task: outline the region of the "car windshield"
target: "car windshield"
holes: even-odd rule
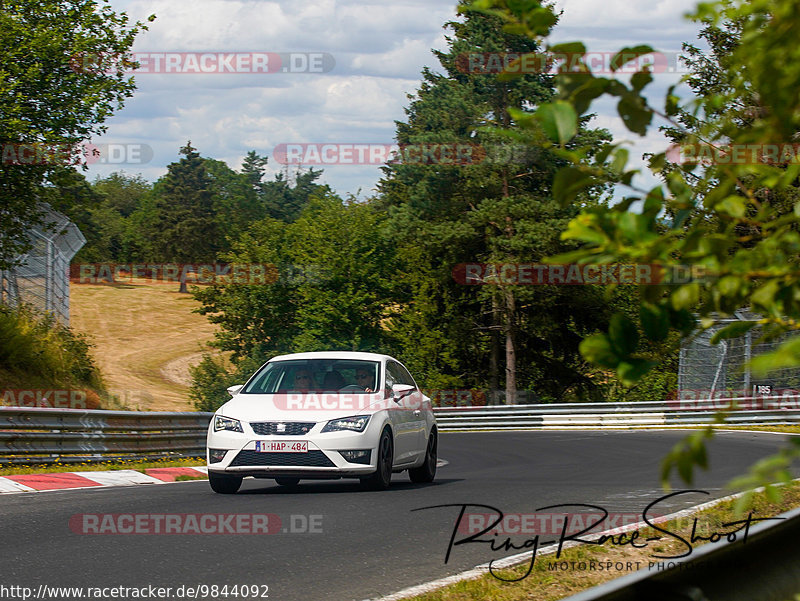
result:
[[[245,394],[267,394],[289,392],[341,392],[364,393],[377,391],[379,368],[379,362],[358,360],[322,359],[300,359],[269,362],[252,377],[241,392]]]

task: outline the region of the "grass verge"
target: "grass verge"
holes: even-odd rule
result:
[[[782,433],[800,433],[800,425],[786,425],[764,426],[748,426],[724,425],[717,426],[718,429],[743,430],[747,430]]]
[[[71,324],[75,331],[84,333],[91,338],[97,365],[102,373],[108,391],[123,405],[132,410],[161,411],[193,411],[194,407],[188,397],[190,380],[189,367],[200,362],[203,351],[212,353],[207,346],[218,328],[205,317],[192,311],[201,305],[191,295],[178,293],[179,283],[162,283],[135,279],[128,283],[119,285],[97,284],[71,284]]]

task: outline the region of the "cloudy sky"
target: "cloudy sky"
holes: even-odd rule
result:
[[[166,173],[166,166],[178,158],[178,150],[189,138],[203,156],[218,159],[237,169],[249,149],[270,157],[269,175],[282,168],[273,152],[279,145],[293,143],[392,144],[397,120],[403,120],[408,94],[417,90],[423,66],[439,67],[430,49],[446,49],[444,23],[455,18],[455,0],[316,0],[312,3],[284,0],[110,0],[114,9],[126,11],[133,20],[144,20],[152,13],[158,17],[138,39],[133,52],[156,58],[161,53],[224,54],[283,53],[265,58],[271,69],[287,63],[287,53],[294,53],[298,70],[303,68],[303,57],[310,57],[309,72],[246,73],[256,70],[245,63],[233,73],[169,73],[150,58],[149,72],[136,74],[137,93],[108,123],[108,133],[92,143],[115,145],[110,158],[92,165],[86,175],[90,178],[120,170],[154,180]],[[667,53],[679,51],[683,41],[695,41],[698,27],[683,17],[696,3],[691,0],[557,0],[564,13],[551,41],[583,40],[590,51],[611,51],[643,42]],[[381,173],[377,165],[327,165],[322,180],[341,194],[370,195]],[[633,155],[665,149],[666,142],[655,132],[643,140],[624,131],[611,103],[598,104],[596,125],[608,128],[620,139],[632,141]],[[667,87],[678,80],[679,73],[657,74],[651,96],[662,100]],[[143,144],[153,152],[146,163],[136,164],[137,150]],[[182,58],[179,68],[192,68],[185,54],[173,54]]]

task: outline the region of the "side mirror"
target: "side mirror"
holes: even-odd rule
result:
[[[226,389],[228,393],[232,396],[234,396],[242,389],[244,385],[240,384],[241,385],[235,385],[231,386]]]
[[[414,386],[409,385],[405,384],[394,384],[392,387],[393,398],[397,403],[403,398],[415,390]]]

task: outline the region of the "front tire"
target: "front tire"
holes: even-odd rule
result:
[[[372,490],[384,490],[390,487],[393,463],[393,442],[390,430],[386,429],[382,432],[378,447],[377,456],[377,469],[372,475],[361,479],[362,484]]]
[[[420,467],[409,469],[409,476],[411,481],[415,483],[429,483],[433,481],[436,473],[438,454],[438,434],[434,429],[430,435],[427,446],[425,458],[423,463]]]
[[[220,494],[235,494],[239,489],[243,479],[242,477],[217,474],[210,472],[208,473],[210,485],[213,491]]]

